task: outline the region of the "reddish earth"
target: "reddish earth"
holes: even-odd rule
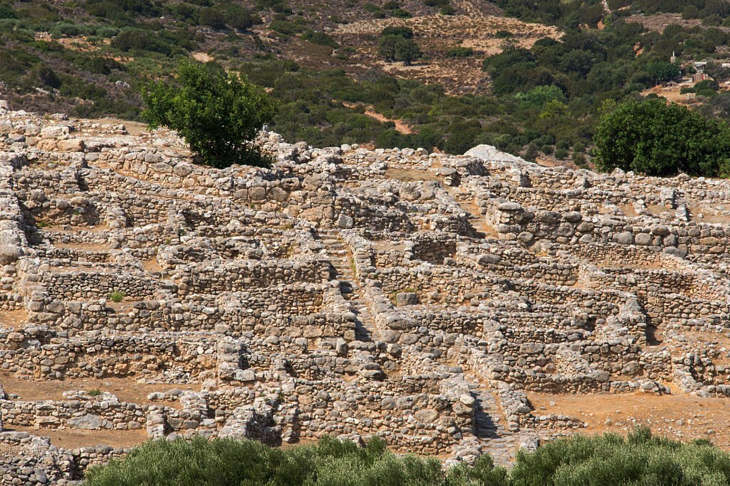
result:
[[[529,398],[535,409],[535,415],[560,414],[583,420],[589,427],[578,431],[585,434],[594,434],[606,432],[625,434],[637,426],[642,425],[650,426],[653,433],[673,439],[679,439],[686,441],[697,439],[707,439],[725,450],[730,451],[730,409],[727,405],[727,399],[719,398],[699,398],[681,394],[659,396],[641,393],[625,394],[569,395],[552,395],[537,393],[528,393]]]

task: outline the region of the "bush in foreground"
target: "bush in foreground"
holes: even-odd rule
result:
[[[202,158],[203,164],[221,169],[236,164],[263,166],[269,165],[253,143],[257,133],[274,115],[274,107],[267,94],[243,77],[208,68],[200,63],[184,62],[180,67],[175,84],[160,82],[150,84],[143,92],[143,98],[146,108],[142,115],[152,128],[164,126],[177,131],[190,146],[191,150]]]
[[[317,445],[293,447],[285,449],[271,448],[254,441],[214,440],[209,442],[201,437],[187,443],[180,439],[172,442],[161,440],[149,442],[133,450],[123,461],[111,461],[107,466],[93,467],[88,470],[84,486],[177,486],[181,485],[200,486],[269,486],[290,485],[365,486],[369,485],[388,486],[474,486],[478,485],[503,486],[506,473],[502,468],[494,468],[489,457],[485,456],[475,468],[457,467],[445,480],[438,460],[410,455],[399,457],[387,450],[384,442],[377,438],[370,440],[365,448],[359,448],[353,443],[325,437]]]
[[[550,443],[529,454],[520,452],[510,476],[510,483],[516,486],[597,486],[612,485],[631,486],[635,485],[678,486],[717,486],[730,484],[730,456],[705,441],[686,444],[653,436],[648,429],[638,429],[625,439],[612,433],[594,437],[576,436]]]
[[[437,459],[395,455],[387,450],[383,441],[377,438],[372,439],[365,448],[358,448],[355,444],[325,437],[318,444],[284,449],[270,448],[254,441],[212,440],[198,438],[190,442],[161,440],[149,442],[131,452],[125,459],[89,469],[84,486],[171,486],[176,485],[215,486],[280,486],[504,486],[670,486],[717,486],[730,484],[730,456],[705,441],[687,444],[651,436],[649,429],[640,429],[625,438],[612,434],[590,437],[576,436],[547,444],[533,453],[519,453],[513,470],[508,474],[504,468],[494,466],[490,456],[482,456],[473,467],[462,463],[444,473]]]

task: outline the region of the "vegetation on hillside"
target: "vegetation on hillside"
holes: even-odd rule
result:
[[[575,436],[546,444],[533,453],[519,452],[512,472],[495,466],[489,456],[482,456],[473,467],[463,464],[443,472],[439,460],[410,455],[398,456],[388,451],[383,440],[372,438],[364,449],[326,436],[317,445],[293,447],[285,449],[271,448],[254,441],[208,440],[199,437],[190,442],[179,439],[172,441],[161,440],[149,442],[133,450],[125,459],[112,461],[108,465],[92,467],[87,472],[86,486],[176,486],[181,484],[203,486],[255,485],[410,486],[598,486],[625,485],[721,486],[730,483],[730,456],[703,440],[687,444],[652,436],[648,429],[639,429],[624,438],[611,434],[591,437]]]
[[[509,31],[494,34],[503,42],[504,52],[486,58],[476,49],[455,46],[442,54],[451,59],[480,59],[491,82],[489,90],[476,95],[449,96],[437,85],[399,79],[375,69],[363,70],[348,58],[367,42],[385,59],[395,62],[430,62],[428,48],[411,29],[391,26],[369,40],[365,35],[356,42],[334,35],[330,29],[347,21],[341,17],[352,10],[354,18],[406,18],[423,13],[450,15],[455,9],[449,0],[425,0],[416,6],[395,1],[366,3],[340,1],[349,8],[326,13],[299,0],[197,0],[173,2],[86,0],[60,3],[0,0],[0,78],[12,105],[32,111],[63,111],[90,118],[110,115],[139,120],[142,109],[141,88],[151,81],[171,80],[181,58],[213,56],[212,68],[238,72],[270,90],[279,105],[270,125],[291,141],[305,140],[313,144],[371,143],[379,147],[424,147],[458,154],[481,142],[532,159],[543,154],[584,164],[591,152],[603,102],[640,100],[644,89],[678,77],[680,65],[668,63],[673,52],[684,62],[724,56],[730,34],[717,27],[728,24],[728,4],[719,0],[672,2],[609,0],[610,15],[599,0],[497,0],[507,16],[559,26],[565,33],[559,40],[543,38],[529,49],[518,48]],[[713,62],[706,69],[714,84],[689,89],[698,99],[696,111],[716,120],[730,118],[730,94],[719,87],[730,78],[730,71]],[[628,14],[676,11],[686,18],[702,20],[699,26],[668,25],[663,32],[650,32],[639,24],[626,21]],[[364,114],[370,108],[389,119],[399,119],[412,127],[412,134],[399,133],[392,122],[381,122]]]

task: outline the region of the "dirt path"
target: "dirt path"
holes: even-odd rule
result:
[[[370,109],[368,109],[364,114],[381,122],[394,122],[396,131],[402,134],[412,134],[413,132],[412,128],[407,124],[400,120],[394,119],[390,119],[381,114],[377,113]]]
[[[364,113],[365,115],[377,120],[382,123],[389,122],[394,122],[396,131],[402,134],[412,134],[413,130],[411,126],[401,120],[395,119],[391,119],[381,114],[374,111],[372,107],[368,107]],[[343,106],[351,109],[357,107],[358,105],[354,103],[342,102]]]

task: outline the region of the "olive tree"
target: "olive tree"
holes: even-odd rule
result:
[[[624,103],[603,114],[594,138],[597,148],[597,165],[599,169],[610,170],[617,168],[658,176],[672,175],[682,172],[690,175],[717,176],[726,176],[730,167],[730,130],[726,124],[707,118],[678,104],[667,104],[665,99],[656,98]]]
[[[267,166],[268,162],[253,143],[257,133],[274,115],[274,106],[267,94],[243,77],[197,63],[185,61],[180,66],[173,83],[163,82],[153,82],[144,88],[142,94],[146,109],[142,115],[152,129],[163,126],[177,131],[189,145],[192,152],[200,156],[203,164],[217,168],[224,168],[235,164]]]

